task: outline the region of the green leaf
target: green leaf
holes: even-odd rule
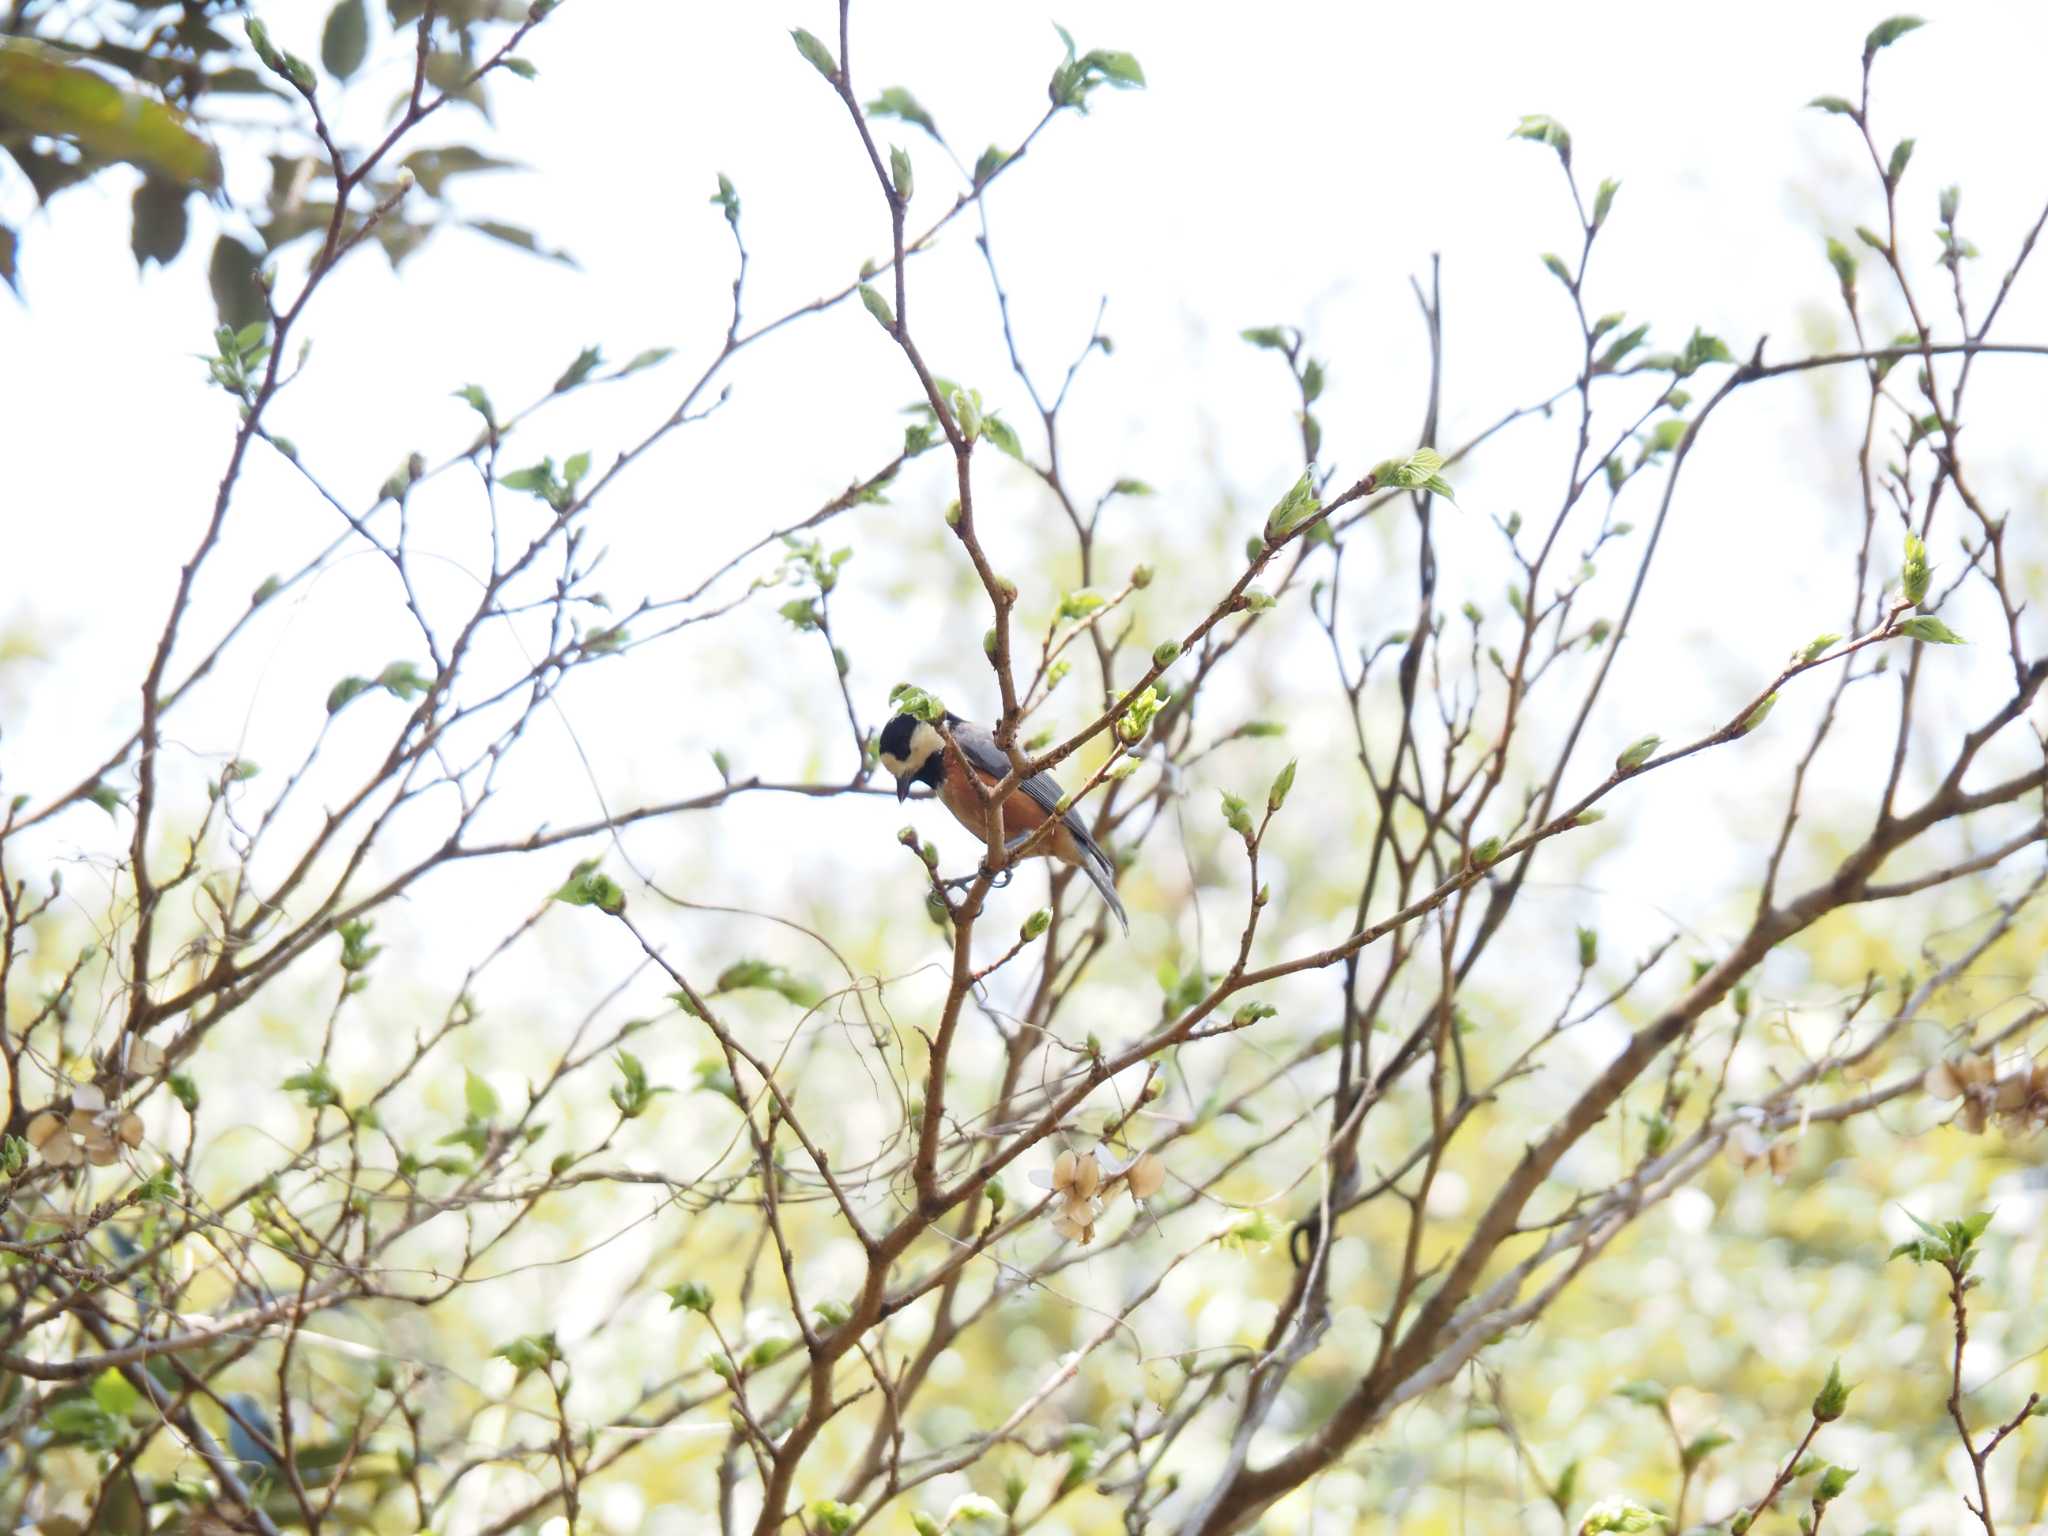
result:
[[[790,34],[799,53],[828,81],[836,81],[838,70],[837,62],[828,47],[810,32],[802,28],[794,28]]]
[[[1826,243],[1827,257],[1842,287],[1846,290],[1853,289],[1858,265],[1857,257],[1841,242],[1830,235]]]
[[[887,299],[875,288],[866,283],[859,286],[859,296],[863,305],[875,320],[889,333],[894,334],[896,323],[893,310]]]
[[[1931,569],[1928,562],[1926,546],[1922,539],[1909,531],[1904,539],[1904,561],[1901,580],[1901,592],[1906,601],[1917,605],[1925,599],[1931,577]]]
[[[1286,352],[1292,349],[1292,344],[1283,328],[1275,326],[1248,328],[1240,332],[1242,339],[1258,347]]]
[[[1303,521],[1320,513],[1321,506],[1310,471],[1305,469],[1272,510],[1265,524],[1265,536],[1268,543],[1276,542]]]
[[[1322,364],[1317,359],[1311,359],[1304,365],[1300,379],[1300,387],[1304,404],[1312,403],[1321,396],[1325,383],[1325,372]]]
[[[914,177],[912,165],[908,154],[898,146],[891,146],[889,156],[891,182],[900,201],[908,203],[914,192]]]
[[[174,259],[182,248],[188,232],[189,223],[186,211],[188,188],[157,177],[146,177],[134,193],[131,204],[131,248],[139,269],[151,260],[163,265]]]
[[[487,1081],[471,1070],[465,1069],[465,1084],[464,1091],[466,1112],[470,1117],[488,1122],[496,1119],[500,1111],[499,1096]]]
[[[92,1400],[108,1414],[116,1418],[128,1418],[144,1407],[144,1397],[116,1368],[110,1367],[93,1379],[91,1390]]]
[[[336,79],[345,81],[359,69],[366,57],[368,45],[368,24],[365,0],[339,0],[328,15],[322,34],[321,55],[323,66]]]
[[[1838,1359],[1832,1363],[1828,1377],[1813,1401],[1811,1410],[1814,1420],[1825,1423],[1839,1419],[1845,1410],[1847,1401],[1854,1387],[1842,1381]]]
[[[707,1288],[697,1282],[685,1282],[666,1288],[665,1293],[671,1301],[671,1310],[686,1310],[705,1315],[709,1314],[713,1306],[713,1296]]]
[[[573,268],[578,264],[566,250],[544,248],[532,231],[496,220],[477,219],[461,221],[464,226],[500,242]]]
[[[455,397],[463,400],[482,416],[487,426],[495,433],[497,424],[492,405],[482,386],[471,384],[454,391]]]
[[[739,222],[740,210],[740,201],[733,184],[727,176],[720,172],[717,178],[718,191],[710,201],[723,208],[727,222],[736,228]]]
[[[1764,721],[1774,707],[1778,696],[1774,691],[1761,701],[1750,713],[1741,726],[1741,734],[1747,734],[1757,729]]]
[[[1282,807],[1293,786],[1296,775],[1298,760],[1291,760],[1276,777],[1269,790],[1268,805],[1269,812],[1277,813]]]
[[[1894,633],[1925,643],[1950,645],[1967,644],[1966,640],[1933,615],[1923,614],[1903,619],[1894,628]]]
[[[1617,756],[1615,764],[1618,773],[1629,773],[1638,769],[1653,756],[1661,742],[1659,735],[1652,734],[1641,737],[1629,745]]]
[[[1898,15],[1883,21],[1870,32],[1866,38],[1865,55],[1869,56],[1897,41],[1902,37],[1926,24],[1921,18],[1910,15]]]
[[[1717,337],[1702,332],[1695,327],[1682,354],[1678,371],[1683,377],[1710,363],[1723,363],[1732,361],[1732,355],[1726,345]]]
[[[1435,450],[1425,447],[1416,450],[1404,459],[1383,461],[1372,469],[1371,476],[1381,488],[1421,490],[1455,502],[1455,496],[1449,484],[1439,473],[1445,461]]]
[[[592,906],[609,915],[617,915],[625,909],[625,897],[616,883],[599,871],[597,859],[582,861],[575,866],[568,880],[550,898],[572,906]]]
[[[765,990],[774,992],[793,1004],[806,1009],[816,1006],[823,994],[815,985],[795,976],[784,968],[758,959],[747,958],[729,966],[719,974],[714,987],[716,993],[750,990]]]
[[[1851,102],[1839,96],[1825,95],[1814,98],[1808,104],[1809,108],[1819,109],[1829,113],[1853,117],[1857,116],[1857,109]]]
[[[501,61],[501,67],[522,79],[530,81],[537,78],[537,68],[529,60],[516,56],[506,56]]]
[[[1597,190],[1594,204],[1592,222],[1596,229],[1603,225],[1612,206],[1619,184],[1616,180],[1609,178],[1602,181]]]
[[[1011,156],[997,145],[990,144],[978,158],[973,168],[972,179],[973,186],[978,189],[988,182],[1007,162]]]
[[[1571,137],[1560,122],[1551,117],[1541,114],[1524,115],[1509,137],[1546,144],[1555,149],[1564,165],[1569,166],[1571,154]]]
[[[315,1062],[302,1071],[285,1079],[280,1086],[284,1091],[304,1093],[307,1107],[318,1108],[340,1104],[340,1093],[324,1062]]]
[[[1656,1381],[1638,1380],[1627,1383],[1616,1389],[1616,1395],[1639,1405],[1660,1409],[1669,1402],[1669,1391]]]
[[[1842,640],[1842,635],[1830,632],[1817,636],[1800,652],[1799,659],[1803,662],[1811,662],[1823,655]]]
[[[221,185],[221,162],[215,150],[191,128],[186,114],[142,93],[125,89],[61,51],[26,38],[0,37],[0,118],[18,133],[47,135],[72,142],[94,158],[127,162],[176,183],[216,190]]]
[[[209,260],[208,281],[220,321],[230,328],[237,329],[264,319],[267,313],[264,295],[257,282],[260,260],[257,253],[235,237],[224,234],[217,238]]]
[[[583,383],[602,362],[601,350],[595,346],[582,348],[576,358],[555,382],[551,391],[558,394],[573,389]]]
[[[1256,836],[1256,830],[1250,818],[1248,806],[1244,799],[1224,789],[1221,794],[1223,816],[1227,824],[1248,842]]]
[[[446,181],[453,176],[501,170],[525,169],[523,163],[485,155],[469,146],[459,145],[417,149],[400,161],[403,168],[412,172],[419,187],[430,197],[440,198]]]
[[[331,717],[354,698],[373,686],[369,679],[350,675],[342,679],[331,689],[326,701],[326,711]]]
[[[1595,364],[1595,372],[1611,371],[1631,352],[1643,343],[1649,333],[1649,326],[1645,324],[1635,327],[1617,337],[1602,354]]]
[[[919,126],[936,141],[944,143],[933,119],[908,90],[901,87],[888,87],[875,99],[867,103],[865,109],[870,116],[891,117]]]
[[[1599,937],[1597,930],[1586,927],[1578,927],[1576,931],[1578,962],[1582,969],[1589,969],[1596,963],[1598,955]]]
[[[587,475],[592,461],[589,451],[582,451],[570,456],[564,463],[562,470],[563,481],[573,490]]]
[[[1022,462],[1023,458],[1021,444],[1014,429],[998,415],[990,414],[983,418],[981,424],[981,434],[1007,455]]]
[[[1899,141],[1892,152],[1889,160],[1886,177],[1887,183],[1896,184],[1904,173],[1909,163],[1915,147],[1915,139],[1906,138]]]
[[[522,1336],[492,1351],[493,1358],[504,1358],[514,1366],[519,1379],[536,1370],[542,1370],[561,1358],[555,1335],[550,1333]]]

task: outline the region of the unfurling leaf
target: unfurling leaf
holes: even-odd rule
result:
[[[1283,806],[1293,786],[1299,760],[1291,760],[1276,777],[1269,790],[1268,805],[1269,813],[1277,813]]]
[[[1564,165],[1569,166],[1571,157],[1571,141],[1569,133],[1556,119],[1542,114],[1524,115],[1509,136],[1549,145],[1555,149]]]
[[[896,324],[894,312],[888,301],[878,290],[867,284],[861,284],[859,290],[859,296],[865,308],[882,327],[893,335]]]
[[[1894,628],[1894,633],[1925,643],[1951,645],[1968,643],[1965,638],[1956,633],[1935,616],[1921,613],[1902,620]]]
[[[865,109],[870,116],[893,117],[919,127],[940,143],[944,142],[933,119],[909,91],[901,87],[888,87],[876,98],[866,104]]]
[[[1866,39],[1865,56],[1870,56],[1925,24],[1922,18],[1910,15],[1898,15],[1883,21],[1870,32]]]
[[[827,81],[836,81],[838,70],[837,63],[828,47],[808,30],[795,27],[790,34],[798,51]]]
[[[1300,523],[1320,512],[1321,506],[1315,487],[1312,470],[1305,470],[1274,507],[1265,523],[1265,538],[1268,543],[1277,542]]]
[[[1653,756],[1661,742],[1659,735],[1652,734],[1641,737],[1629,745],[1616,757],[1615,765],[1617,772],[1628,773],[1638,769]]]
[[[1909,531],[1904,540],[1904,562],[1901,580],[1901,593],[1906,601],[1917,605],[1923,601],[1928,590],[1931,574],[1924,540]]]
[[[1845,291],[1853,290],[1858,266],[1856,256],[1841,242],[1830,235],[1826,243],[1827,257],[1837,276],[1838,280]]]
[[[1891,154],[1886,173],[1887,182],[1895,185],[1903,175],[1909,163],[1915,147],[1915,139],[1905,138],[1898,142]]]
[[[1603,225],[1607,217],[1618,189],[1618,182],[1610,178],[1602,181],[1596,193],[1593,210],[1592,223],[1596,229]]]

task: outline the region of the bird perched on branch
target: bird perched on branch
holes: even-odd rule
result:
[[[946,713],[942,721],[953,742],[950,749],[939,727],[902,712],[883,729],[878,742],[880,761],[896,779],[899,802],[916,783],[930,787],[954,817],[978,838],[986,837],[986,815],[975,778],[985,792],[1009,774],[1011,765],[989,729]],[[1010,852],[1032,841],[1029,857],[1048,856],[1080,869],[1090,879],[1126,934],[1129,920],[1114,888],[1114,866],[1073,811],[1059,812],[1062,790],[1049,772],[1028,777],[1009,794],[1003,808],[1001,834]],[[1056,816],[1059,824],[1053,831],[1034,839],[1041,826]]]

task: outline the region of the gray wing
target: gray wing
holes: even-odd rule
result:
[[[956,721],[950,724],[953,736],[967,762],[980,772],[998,780],[1010,773],[1012,764],[997,747],[993,733],[985,727],[970,722]],[[1050,773],[1042,772],[1024,780],[1018,788],[1049,815],[1057,814],[1064,791]],[[1069,809],[1060,819],[1088,853],[1098,858],[1103,857],[1075,812]]]
[[[1082,868],[1126,933],[1129,920],[1114,887],[1115,868],[1072,809],[1059,818],[1087,859]],[[992,731],[973,723],[954,719],[948,722],[953,738],[969,766],[999,781],[1012,770],[1007,757],[998,749]],[[1049,815],[1056,814],[1064,792],[1050,773],[1041,772],[1028,778],[1020,786],[1021,791]]]

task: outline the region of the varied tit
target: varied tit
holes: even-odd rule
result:
[[[895,716],[882,731],[878,742],[880,761],[896,779],[899,802],[916,783],[930,787],[954,817],[978,838],[986,837],[986,815],[969,771],[988,789],[1010,773],[1011,765],[989,729],[948,714],[943,719],[958,753],[950,749],[939,729],[906,713]],[[1057,812],[1063,791],[1051,774],[1041,772],[1022,781],[1003,805],[1002,836],[1012,851],[1058,814],[1058,828],[1036,842],[1030,856],[1048,856],[1084,871],[1127,934],[1129,922],[1114,887],[1114,867],[1074,811]]]

